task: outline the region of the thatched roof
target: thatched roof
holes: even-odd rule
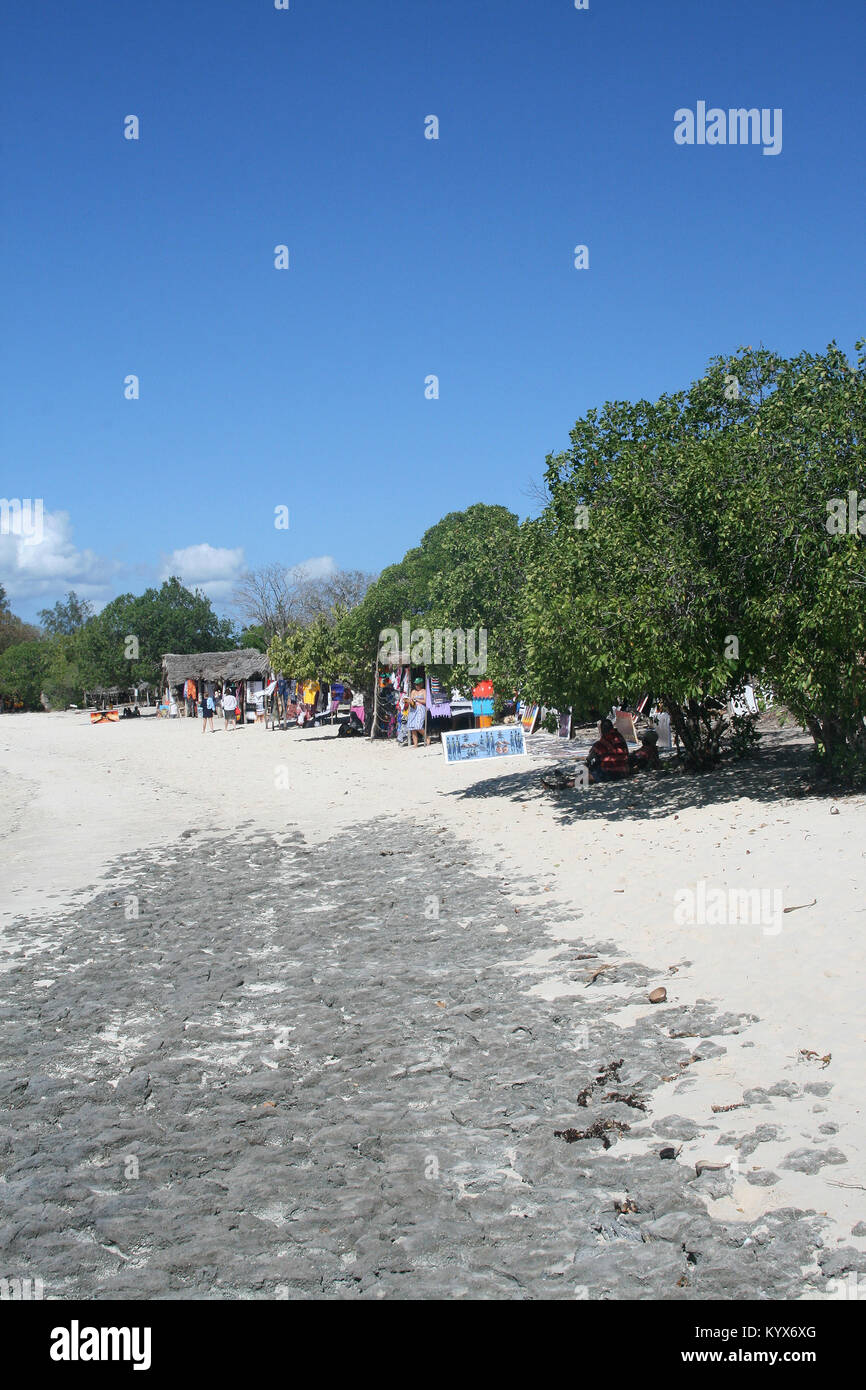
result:
[[[262,676],[268,669],[267,657],[256,649],[246,648],[236,651],[191,653],[187,654],[165,654],[161,660],[167,683],[173,687],[181,684],[187,679],[202,679],[215,682],[243,680]]]

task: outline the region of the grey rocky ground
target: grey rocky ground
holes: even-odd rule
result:
[[[817,1214],[781,1210],[751,1225],[710,1219],[704,1198],[724,1192],[731,1175],[659,1156],[695,1134],[692,1120],[653,1121],[641,1105],[686,1083],[689,1069],[744,1022],[702,1004],[689,1011],[662,1005],[633,1027],[618,1027],[604,997],[611,978],[641,1001],[658,979],[591,935],[571,943],[566,969],[582,976],[595,959],[615,966],[573,997],[551,1003],[527,993],[528,979],[512,963],[549,944],[550,910],[542,894],[527,908],[527,883],[503,885],[478,871],[458,841],[395,821],[373,837],[347,836],[313,847],[296,834],[229,841],[190,833],[171,851],[119,862],[114,889],[36,934],[21,921],[3,979],[0,1085],[0,1274],[43,1279],[45,1296],[97,1298],[797,1298],[819,1290],[829,1276]],[[627,1159],[618,1133],[640,1144]],[[725,1134],[707,1129],[708,1154]],[[592,1126],[602,1137],[572,1138]]]

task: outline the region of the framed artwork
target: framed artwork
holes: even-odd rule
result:
[[[524,726],[516,724],[442,733],[442,745],[447,763],[459,763],[526,755]]]
[[[534,733],[540,718],[540,705],[533,704],[526,707],[521,717],[521,724],[526,733],[530,734]]]
[[[638,741],[634,720],[632,715],[623,711],[618,711],[614,720],[614,725],[628,744],[628,742],[637,743]]]

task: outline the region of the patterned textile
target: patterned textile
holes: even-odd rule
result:
[[[427,702],[431,718],[451,718],[451,705],[446,691],[441,682],[435,677],[430,676],[427,680],[426,690],[427,694]]]

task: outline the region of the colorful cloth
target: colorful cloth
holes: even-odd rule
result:
[[[451,718],[451,706],[447,693],[441,682],[435,677],[430,676],[427,680],[426,691],[427,702],[431,718]]]

